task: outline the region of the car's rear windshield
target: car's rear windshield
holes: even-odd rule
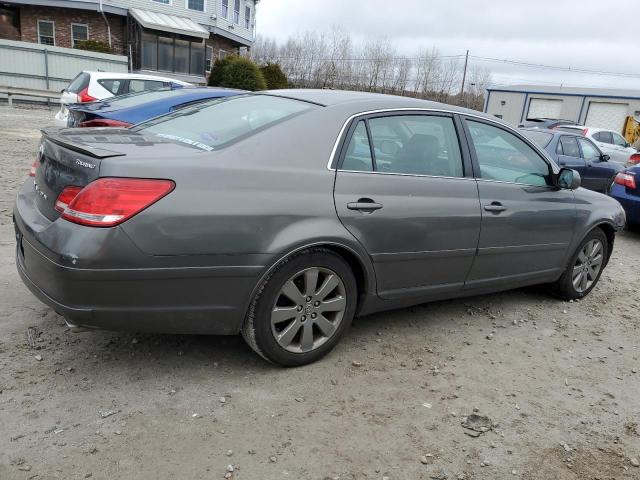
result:
[[[90,80],[90,76],[87,72],[82,72],[76,76],[69,85],[66,90],[71,93],[77,93],[79,92],[88,86]]]
[[[314,104],[286,98],[264,95],[246,95],[217,99],[183,109],[179,111],[139,125],[133,128],[134,131],[144,131],[172,141],[183,143],[208,152],[267,128],[298,114],[317,108]]]
[[[542,148],[545,148],[550,142],[553,137],[552,133],[529,130],[520,130],[523,134]]]

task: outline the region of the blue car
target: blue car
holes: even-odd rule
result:
[[[618,201],[623,207],[627,216],[627,223],[631,226],[640,227],[640,165],[627,168],[616,176],[610,191],[610,195]]]
[[[70,105],[67,123],[67,127],[116,127],[125,128],[176,110],[188,106],[213,99],[232,96],[245,93],[247,91],[221,88],[201,87],[184,87],[180,88],[165,88],[114,97],[98,102],[74,104]]]
[[[546,151],[560,167],[570,168],[578,171],[581,177],[581,183],[584,188],[607,194],[611,187],[617,174],[624,170],[624,166],[618,163],[609,160],[609,156],[603,153],[591,140],[580,135],[563,131],[529,128],[520,129],[520,131]]]

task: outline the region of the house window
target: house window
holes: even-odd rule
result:
[[[75,24],[71,23],[71,41],[72,47],[76,47],[76,42],[80,42],[85,41],[89,39],[88,30],[88,25],[84,24]]]
[[[157,3],[168,5],[171,5],[171,1],[173,0],[152,0],[152,2]]]
[[[248,6],[246,6],[245,9],[245,27],[246,29],[250,29],[251,25],[251,8]]]
[[[187,0],[186,6],[188,9],[195,10],[203,12],[205,11],[205,7],[204,0]]]
[[[201,40],[191,40],[177,35],[173,36],[159,35],[154,33],[144,32],[142,38],[141,67],[146,70],[153,70],[195,75],[201,76],[204,74],[205,60],[204,42]]]
[[[239,24],[240,20],[240,0],[235,0],[234,9],[234,22],[235,24]]]
[[[54,26],[54,22],[50,21],[38,20],[38,42],[41,44],[55,46]]]
[[[205,46],[205,68],[206,72],[210,72],[212,68],[213,58],[213,47],[209,46]]]
[[[222,0],[222,17],[226,19],[227,17],[228,19],[228,0]]]

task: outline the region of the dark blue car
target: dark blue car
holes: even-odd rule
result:
[[[165,88],[114,97],[97,102],[70,105],[67,126],[72,127],[128,127],[187,106],[213,99],[248,93],[242,90],[205,87],[185,87],[176,89]]]
[[[580,135],[562,131],[528,128],[519,130],[545,150],[555,161],[559,166],[573,169],[579,172],[582,182],[582,187],[603,193],[608,193],[617,174],[624,170],[624,166],[615,162],[609,162],[609,156],[604,154],[591,140]]]
[[[636,166],[630,167],[617,175],[611,188],[610,195],[617,200],[623,207],[627,216],[627,223],[631,226],[640,227],[640,165]]]

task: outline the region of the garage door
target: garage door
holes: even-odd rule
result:
[[[590,102],[585,125],[589,127],[601,128],[621,132],[624,126],[626,118],[629,108],[629,104],[619,103],[597,102]]]
[[[530,101],[527,119],[540,118],[560,119],[561,117],[562,106],[563,100],[557,99],[550,99],[532,98]]]

